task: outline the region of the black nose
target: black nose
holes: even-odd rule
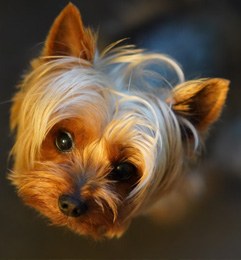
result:
[[[74,196],[68,195],[63,195],[59,197],[58,204],[59,208],[63,214],[64,214],[67,216],[74,217],[78,217],[86,212],[88,208],[86,202]]]

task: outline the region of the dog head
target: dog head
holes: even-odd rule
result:
[[[107,50],[98,56],[96,52],[96,38],[90,29],[84,27],[78,9],[70,3],[56,19],[50,31],[41,55],[32,62],[32,66],[19,87],[18,93],[14,97],[11,116],[11,126],[16,132],[16,141],[12,151],[14,159],[14,168],[10,178],[25,202],[49,218],[53,224],[67,226],[78,233],[91,236],[95,238],[120,236],[127,228],[132,219],[154,203],[153,202],[169,189],[182,172],[187,155],[186,150],[187,146],[198,145],[200,137],[219,116],[227,93],[228,81],[220,79],[207,79],[180,83],[176,87],[164,92],[152,89],[147,81],[143,83],[140,79],[131,81],[134,71],[141,76],[145,71],[141,65],[156,60],[171,66],[182,82],[182,72],[177,64],[165,56],[156,54],[146,54],[141,51],[126,47]]]

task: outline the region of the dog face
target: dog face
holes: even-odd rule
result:
[[[132,90],[130,79],[134,69],[148,60],[153,60],[153,56],[136,51],[125,47],[111,54],[107,52],[98,58],[95,52],[95,37],[89,29],[84,29],[78,9],[70,3],[56,19],[47,38],[42,54],[32,62],[32,68],[25,77],[13,101],[11,117],[11,127],[16,130],[16,140],[12,153],[14,160],[14,168],[10,178],[25,202],[49,218],[52,223],[68,227],[78,233],[96,238],[121,236],[135,216],[142,213],[171,189],[173,184],[181,176],[187,157],[186,148],[198,143],[201,137],[218,117],[224,103],[228,87],[228,81],[220,79],[211,79],[183,82],[164,95],[147,89],[143,91],[138,90],[138,86]],[[167,63],[172,66],[182,82],[182,74],[178,65],[166,57],[156,54],[154,58]]]

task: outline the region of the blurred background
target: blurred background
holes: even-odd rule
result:
[[[54,18],[68,2],[67,0],[9,0],[0,2],[0,145],[0,206],[0,258],[74,258],[97,259],[131,259],[210,258],[241,259],[241,70],[241,4],[239,0],[128,0],[72,0],[80,8],[85,24],[99,31],[99,48],[124,37],[130,37],[129,42],[135,44],[139,47],[168,54],[182,64],[187,79],[202,77],[223,77],[231,80],[231,88],[222,118],[212,130],[208,142],[204,164],[208,183],[207,194],[190,213],[186,218],[173,225],[158,225],[145,218],[136,219],[126,234],[119,240],[96,242],[76,235],[64,229],[51,226],[33,210],[23,205],[17,196],[13,188],[6,179],[7,172],[11,165],[8,161],[8,155],[12,142],[9,131],[9,116],[10,100],[15,90],[15,86],[32,58],[38,54],[51,24]]]

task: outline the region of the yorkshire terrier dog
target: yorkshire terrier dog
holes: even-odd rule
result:
[[[194,196],[195,190],[188,165],[199,152],[209,128],[218,118],[225,102],[229,81],[218,78],[185,81],[182,71],[177,63],[167,56],[156,53],[150,53],[135,48],[131,45],[119,47],[119,42],[111,45],[99,54],[96,47],[96,35],[88,28],[84,27],[78,10],[71,2],[63,10],[53,23],[40,56],[31,62],[31,68],[22,81],[14,98],[11,113],[11,129],[16,133],[16,141],[12,150],[14,165],[9,178],[16,187],[19,195],[25,202],[50,219],[53,224],[67,226],[77,233],[95,238],[105,238],[120,237],[127,229],[133,218],[143,214],[153,214],[159,210],[159,216],[165,213],[165,206],[170,202],[175,214],[175,205],[171,199],[176,198],[177,208],[181,198]],[[157,67],[167,69],[173,80],[167,80]]]

